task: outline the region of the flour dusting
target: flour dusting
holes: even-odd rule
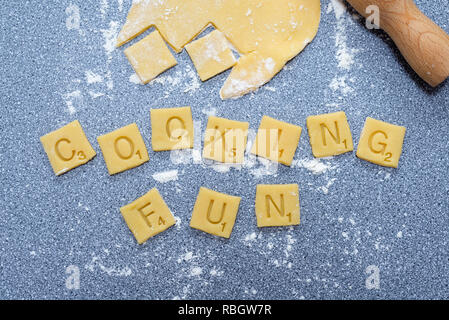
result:
[[[355,79],[347,74],[351,69],[355,62],[355,56],[360,50],[348,46],[347,30],[346,29],[348,19],[347,8],[345,4],[342,0],[331,0],[327,8],[327,12],[329,15],[333,10],[337,23],[335,29],[335,44],[336,50],[335,57],[337,61],[339,73],[332,79],[329,88],[334,92],[339,92],[345,96],[355,91],[351,86],[352,83],[355,83]]]
[[[90,70],[86,70],[88,71],[85,71],[85,75],[86,81],[88,84],[98,83],[103,82],[103,78],[101,75],[97,74]]]
[[[164,183],[171,181],[178,180],[178,170],[169,170],[171,171],[166,171],[154,173],[152,176],[153,178],[154,179],[159,182]]]
[[[75,104],[81,104],[82,102],[83,98],[82,94],[80,90],[75,90],[75,91],[67,93],[62,95],[67,107],[67,109],[70,115],[72,115],[77,112],[77,110],[75,106]]]
[[[138,84],[142,84],[142,83],[139,77],[135,72],[134,74],[130,75],[129,80],[131,83]]]
[[[297,160],[293,160],[292,165],[292,167],[300,168],[304,168],[308,170],[312,173],[316,175],[322,174],[330,170],[334,169],[334,167],[329,164],[322,162],[318,159],[301,159]]]

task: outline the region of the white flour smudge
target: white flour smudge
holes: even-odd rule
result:
[[[327,8],[327,12],[329,15],[333,10],[337,23],[335,33],[335,42],[336,52],[335,57],[338,63],[338,69],[340,70],[340,74],[337,74],[332,80],[329,86],[333,92],[339,92],[345,96],[354,91],[349,82],[354,83],[356,79],[350,78],[347,74],[351,69],[355,62],[355,54],[360,51],[354,48],[350,48],[347,43],[347,33],[346,29],[347,21],[347,9],[342,0],[331,0]]]
[[[360,50],[352,48],[349,48],[347,44],[346,27],[346,17],[347,9],[345,5],[342,0],[331,0],[331,5],[332,3],[334,13],[337,20],[337,23],[335,39],[335,45],[337,49],[336,54],[336,58],[338,62],[338,67],[345,70],[350,70],[352,65],[354,64],[354,55]]]
[[[118,8],[119,12],[122,12],[123,8],[123,0],[117,0],[118,4]]]
[[[119,23],[116,21],[110,21],[109,25],[109,29],[102,29],[100,30],[103,36],[104,42],[103,47],[105,50],[108,57],[108,59],[112,59],[111,54],[114,51],[115,47],[116,40],[119,30]]]
[[[76,113],[77,109],[76,109],[74,104],[76,103],[81,104],[83,99],[83,98],[82,94],[80,90],[75,90],[77,91],[70,92],[62,95],[65,102],[67,106],[67,109],[70,115]]]
[[[85,71],[85,75],[86,81],[88,84],[99,83],[103,82],[103,78],[101,75],[97,74],[90,70],[86,70],[88,71]]]
[[[142,83],[139,77],[135,72],[134,74],[133,74],[129,77],[129,81],[132,83],[137,84],[142,84]]]
[[[108,2],[106,1],[108,0],[100,0],[100,11],[102,19],[104,19],[108,10],[109,6]]]
[[[100,92],[89,91],[89,95],[94,99],[96,99],[97,98],[105,95],[104,93]]]
[[[111,276],[128,276],[132,275],[132,270],[128,267],[121,268],[111,267],[106,267],[102,262],[101,258],[97,257],[98,256],[93,256],[91,261],[90,263],[85,265],[86,269],[92,272],[98,267],[100,271],[101,271]]]
[[[332,79],[330,84],[329,85],[329,86],[334,92],[339,91],[345,95],[354,92],[354,89],[347,83],[350,82],[352,83],[355,82],[354,78],[348,79],[348,75],[344,75],[342,76],[337,76]]]
[[[201,267],[193,267],[191,270],[190,275],[193,276],[200,276],[202,273],[203,272]]]
[[[153,174],[152,177],[157,181],[161,183],[165,183],[171,181],[178,180],[178,170],[169,170],[171,171],[158,172]]]
[[[327,194],[329,193],[329,189],[333,184],[336,180],[336,178],[331,178],[333,179],[328,180],[326,185],[324,186],[320,186],[318,189],[318,190],[324,192],[322,193]]]
[[[334,167],[327,163],[322,162],[318,159],[301,159],[297,160],[293,160],[292,165],[292,167],[297,168],[304,168],[308,170],[312,173],[316,175],[322,174],[330,170],[334,169]]]

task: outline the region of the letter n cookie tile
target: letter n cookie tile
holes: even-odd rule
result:
[[[299,192],[298,184],[272,185],[265,185],[261,184],[257,186],[255,207],[258,227],[279,226],[299,225],[300,221]]]
[[[190,107],[181,107],[177,108],[151,109],[152,144],[153,151],[158,151],[193,148],[194,133],[192,116]]]
[[[246,147],[249,123],[231,120],[213,116],[209,116],[205,134],[205,139],[203,151],[203,158],[209,159],[225,163],[243,163],[244,159],[244,154]]]
[[[220,237],[229,238],[233,228],[238,210],[240,201],[240,197],[233,196],[221,193],[202,187],[201,187],[196,201],[194,207],[190,224],[191,227]]]
[[[148,193],[129,204],[120,208],[122,215],[131,231],[134,235],[138,243],[142,244],[150,238],[159,233],[164,231],[175,224],[175,220],[170,210],[156,188],[152,188]]]
[[[298,126],[277,120],[267,116],[263,116],[262,120],[259,127],[256,138],[251,150],[251,153],[267,159],[281,163],[285,165],[290,166],[297,148],[302,130],[302,128]]]
[[[360,137],[357,152],[357,157],[370,162],[383,166],[397,168],[402,151],[403,141],[405,136],[406,128],[404,127],[391,124],[368,117],[366,121]]]
[[[137,125],[134,123],[114,131],[98,137],[97,138],[99,144],[110,175],[112,175],[138,166],[149,160],[148,153],[144,142]]]
[[[78,120],[76,120],[63,127],[47,134],[41,137],[40,139],[55,174],[60,175],[74,168],[86,163],[93,158],[96,154],[86,137],[84,132]]]
[[[316,157],[324,157],[342,154],[353,150],[353,142],[352,137],[345,113],[343,112],[332,113],[307,117],[307,127],[313,154]]]

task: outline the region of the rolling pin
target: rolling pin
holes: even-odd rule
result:
[[[366,18],[372,14],[373,10],[367,10],[367,7],[374,5],[379,8],[379,16],[380,28],[384,30],[392,39],[406,60],[419,76],[426,82],[433,87],[435,87],[442,83],[449,75],[449,35],[419,10],[413,0],[347,0],[360,14]]]

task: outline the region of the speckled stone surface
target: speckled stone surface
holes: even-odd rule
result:
[[[322,1],[322,21],[316,39],[264,88],[237,100],[221,101],[218,92],[229,71],[201,84],[185,51],[175,57],[179,64],[162,75],[159,81],[143,86],[130,81],[133,71],[121,48],[113,50],[109,45],[124,21],[131,1],[22,1],[19,7],[13,0],[2,3],[0,26],[1,37],[0,152],[1,191],[0,254],[0,299],[48,298],[213,299],[308,299],[449,298],[449,82],[434,90],[424,84],[404,62],[391,40],[381,31],[369,31],[354,10],[338,11],[326,0]],[[387,169],[355,158],[355,152],[319,161],[323,170],[314,171],[307,167],[313,159],[306,129],[302,133],[293,168],[279,166],[268,175],[259,161],[252,159],[249,165],[224,172],[207,164],[177,164],[175,154],[150,151],[150,162],[115,176],[109,176],[96,140],[97,136],[133,122],[137,123],[150,150],[150,108],[170,107],[190,105],[198,128],[204,130],[208,114],[249,122],[251,129],[256,130],[264,114],[305,127],[305,118],[310,115],[341,110],[346,112],[356,146],[366,116],[408,127],[399,169]],[[80,121],[97,154],[92,161],[59,177],[54,175],[38,138],[76,119]],[[258,183],[298,183],[300,187],[301,225],[297,227],[257,229],[254,211],[255,190]],[[190,228],[189,220],[200,185],[243,198],[230,240],[223,240]],[[147,192],[156,186],[178,220],[178,224],[139,247],[120,214],[119,208]],[[448,32],[449,0],[416,0],[418,6]],[[76,291],[66,288],[67,266],[75,266],[80,271],[80,287]],[[367,266],[378,266],[380,274],[380,289],[366,289]],[[178,179],[162,183],[154,180],[153,173],[178,169]],[[80,25],[66,19],[79,7]]]

